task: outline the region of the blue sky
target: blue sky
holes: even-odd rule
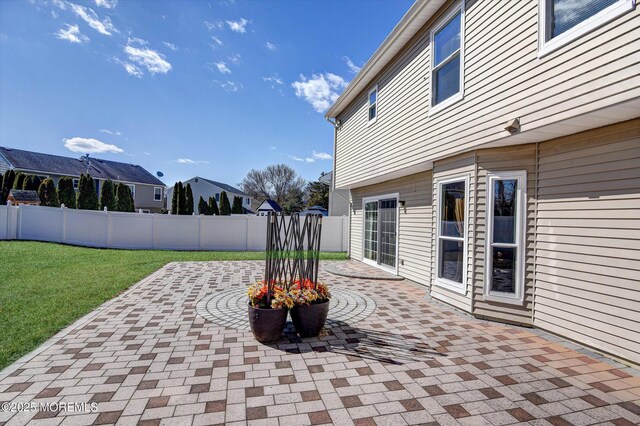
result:
[[[410,0],[290,1],[213,0],[209,1],[59,0],[0,0],[0,145],[74,157],[90,151],[93,156],[141,165],[151,172],[163,171],[165,184],[197,175],[238,185],[248,170],[282,162],[292,165],[306,180],[316,180],[320,173],[332,169],[333,129],[324,119],[322,112],[353,77],[357,67],[361,67],[412,4]]]

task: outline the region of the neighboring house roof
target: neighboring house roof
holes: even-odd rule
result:
[[[250,195],[246,193],[239,189],[227,184],[220,182],[200,177],[199,178],[203,180],[219,187],[224,190],[224,191],[242,195],[248,197],[250,197]]]
[[[321,214],[324,216],[328,216],[328,212],[327,209],[326,209],[321,206],[316,206],[318,205],[309,207],[301,212],[300,211],[300,215],[313,214]]]
[[[259,206],[258,211],[263,210],[273,210],[277,212],[281,212],[283,211],[281,207],[276,201],[269,199],[263,201],[263,203]],[[262,207],[265,203],[272,208],[269,209],[263,209]]]
[[[342,93],[325,114],[326,118],[335,118],[364,90],[370,87],[373,80],[420,30],[437,11],[445,4],[446,0],[418,0],[413,5],[379,47],[368,61],[351,81]]]
[[[17,202],[35,202],[39,203],[40,199],[37,191],[31,190],[23,190],[11,189],[9,193],[9,197],[11,197]]]
[[[89,158],[91,166],[87,167],[86,157],[75,158],[60,156],[4,147],[0,147],[0,154],[5,157],[14,169],[60,175],[77,176],[88,172],[93,178],[109,179],[128,182],[165,186],[163,182],[139,165],[118,162],[96,158]]]
[[[328,183],[326,184],[331,184],[332,179],[333,171],[331,171],[321,175],[318,180],[321,182]]]
[[[249,209],[243,207],[244,214],[251,215],[255,214],[255,212]]]

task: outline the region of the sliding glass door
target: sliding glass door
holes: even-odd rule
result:
[[[377,198],[368,198],[364,200],[364,258],[377,265],[381,265],[395,269],[397,261],[397,226],[398,214],[397,210],[398,204],[397,196],[392,197],[388,196]]]

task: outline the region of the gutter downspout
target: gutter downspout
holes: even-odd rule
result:
[[[332,121],[329,117],[325,116],[326,121],[333,126],[334,130],[334,141],[333,151],[334,153],[333,158],[332,177],[330,185],[330,189],[331,191],[335,190],[336,164],[337,142],[337,135],[338,125],[336,121]],[[351,205],[350,200],[347,200],[349,208],[349,230],[347,250],[347,257],[350,258],[351,236],[351,228],[352,222]]]

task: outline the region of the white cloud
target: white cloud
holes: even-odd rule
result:
[[[62,28],[58,30],[55,34],[56,37],[63,40],[66,40],[73,43],[84,43],[89,41],[89,37],[81,33],[77,25],[72,25],[66,24],[66,29]]]
[[[230,55],[228,58],[230,62],[236,65],[237,65],[240,63],[241,55],[238,53],[237,53]]]
[[[300,157],[292,155],[289,155],[289,158],[293,159],[294,161],[310,163],[314,163],[317,160],[328,160],[332,159],[332,157],[329,153],[319,152],[313,151],[312,156],[308,157]],[[273,150],[276,147],[272,147]]]
[[[214,22],[204,21],[204,25],[208,28],[207,29],[211,31],[212,30],[222,29],[224,27],[224,23],[223,22],[219,20]]]
[[[218,38],[216,36],[212,36],[212,41],[216,44],[211,47],[223,46],[223,42]]]
[[[273,83],[271,84],[283,85],[284,83],[284,81],[276,74],[272,76],[267,76],[263,77],[263,81]]]
[[[123,67],[128,74],[134,76],[138,78],[142,78],[144,74],[142,70],[133,64],[132,64],[128,62],[122,61],[117,58],[114,58],[114,62],[118,63],[123,66]]]
[[[171,50],[176,51],[178,50],[178,48],[175,44],[165,41],[162,42],[162,43]]]
[[[122,153],[124,150],[115,145],[105,143],[99,140],[92,138],[73,137],[68,139],[63,139],[66,148],[74,152],[87,154],[96,153]]]
[[[166,74],[172,69],[172,65],[167,61],[165,59],[164,55],[156,51],[146,47],[147,42],[143,40],[134,38],[130,38],[124,48],[124,51],[127,55],[129,62],[122,63],[129,74],[134,75],[139,77],[142,72],[140,67],[144,67],[150,74]]]
[[[149,152],[145,152],[147,151],[143,152],[143,154],[147,156],[151,156],[151,153]]]
[[[329,154],[324,152],[319,152],[313,151],[313,157],[314,159],[323,160],[331,160],[332,158],[333,157]]]
[[[91,27],[103,35],[107,35],[111,36],[113,32],[119,32],[113,25],[109,17],[104,18],[102,21],[100,19],[93,9],[83,6],[72,3],[68,3],[72,10],[76,15],[82,19]]]
[[[343,78],[337,75],[330,73],[313,74],[311,79],[307,79],[304,75],[300,75],[300,81],[292,82],[292,86],[295,90],[297,97],[309,103],[316,111],[321,113],[328,109],[331,105],[339,96],[338,92],[345,88],[347,84]]]
[[[99,132],[111,135],[120,136],[121,136],[121,132],[119,131],[111,131],[107,129],[100,129]]]
[[[229,74],[232,72],[231,71],[223,61],[221,61],[213,64],[221,74]]]
[[[52,0],[52,4],[62,10],[66,10],[66,5],[64,1],[62,0]]]
[[[227,25],[229,26],[230,30],[239,33],[245,33],[246,31],[246,27],[249,22],[248,20],[244,18],[240,18],[240,20],[236,21],[226,21]]]
[[[276,148],[276,146],[270,146],[271,151],[272,150],[275,150]]]
[[[276,50],[276,46],[275,44],[268,41],[267,40],[266,47],[270,50]]]
[[[361,70],[361,67],[356,66],[349,57],[345,56],[344,55],[343,59],[346,63],[351,72],[351,73],[356,74]]]
[[[214,80],[214,84],[215,83],[226,91],[229,92],[237,92],[243,89],[243,85],[241,83],[237,83],[233,81],[228,80],[226,81],[222,81]]]
[[[209,164],[209,161],[199,160],[194,160],[187,158],[178,158],[178,159],[174,161],[180,164],[187,164],[191,165],[196,164]]]
[[[99,7],[103,7],[108,9],[112,9],[116,7],[118,3],[118,0],[94,0],[96,5]]]

